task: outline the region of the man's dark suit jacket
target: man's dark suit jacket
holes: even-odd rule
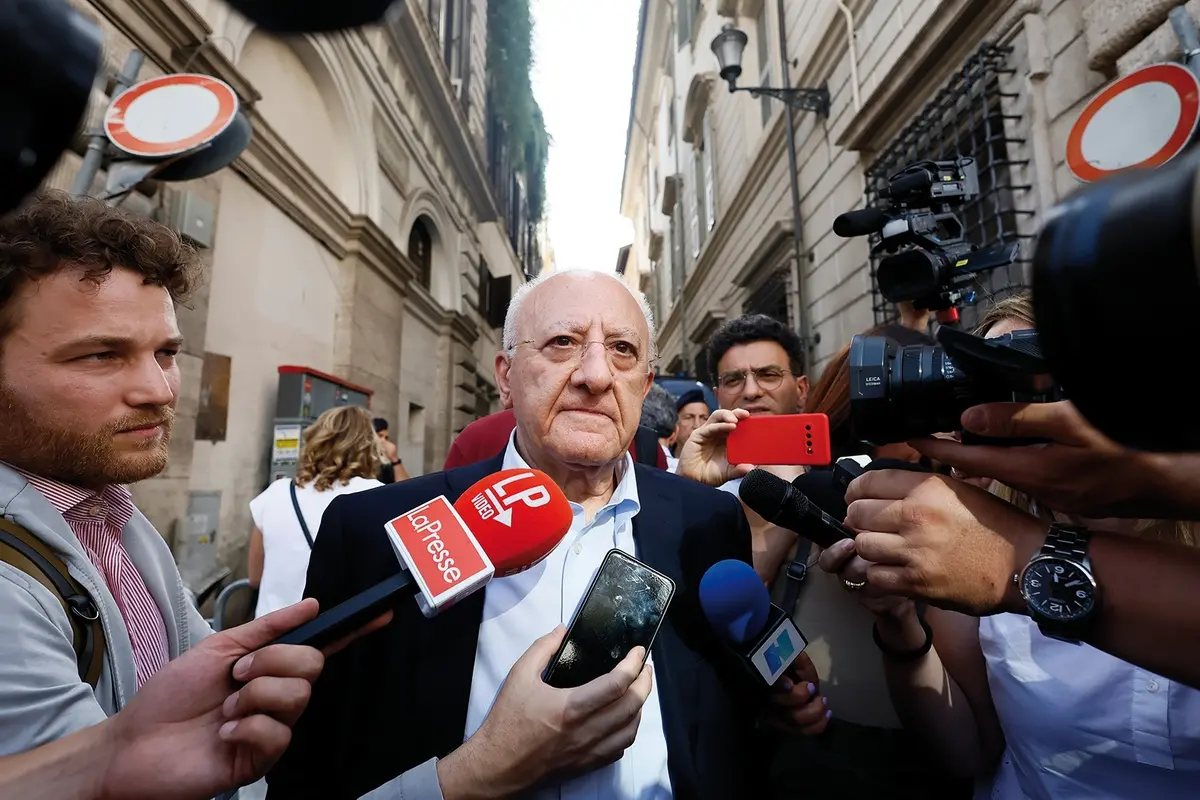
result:
[[[421,615],[414,600],[401,603],[391,624],[329,659],[285,756],[268,777],[270,798],[356,798],[430,758],[446,756],[463,742],[485,588],[430,620]],[[762,699],[718,642],[703,616],[698,599],[698,581],[712,563],[731,558],[751,562],[750,530],[735,497],[656,469],[634,465],[641,508],[632,525],[639,558],[676,581],[677,592],[652,650],[668,748],[669,771],[676,798],[760,797],[759,784],[767,774],[767,748],[753,726]],[[310,562],[306,592],[326,610],[397,572],[398,562],[383,530],[386,521],[442,493],[454,501],[474,482],[501,469],[502,455],[487,461],[335,499],[325,512]]]

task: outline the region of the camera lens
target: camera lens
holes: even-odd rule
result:
[[[940,345],[918,345],[902,346],[886,337],[857,335],[852,340],[849,359],[849,374],[852,426],[855,437],[877,445],[892,443],[933,433],[959,430],[962,411],[984,400],[978,387],[958,368]]]
[[[1200,425],[1187,387],[1174,383],[1190,366],[1180,347],[1195,338],[1195,316],[1200,306],[1196,237],[1198,226],[1195,173],[1200,163],[1200,150],[1196,149],[1160,169],[1133,171],[1085,188],[1051,211],[1036,248],[1033,269],[1034,302],[1040,341],[1052,373],[1083,415],[1110,438],[1134,448],[1157,451],[1200,451]]]

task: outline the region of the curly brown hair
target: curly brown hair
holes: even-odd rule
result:
[[[38,281],[65,269],[81,269],[81,279],[101,283],[117,267],[137,272],[147,284],[165,288],[177,304],[183,304],[204,278],[205,268],[196,250],[172,230],[154,221],[135,217],[93,198],[77,198],[58,191],[45,191],[34,196],[17,211],[0,219],[0,337],[7,335],[16,324],[15,296],[26,283]]]
[[[377,478],[383,460],[382,449],[375,432],[371,415],[366,409],[358,406],[339,406],[323,412],[303,433],[303,446],[295,479],[298,486],[305,486],[313,482],[317,491],[325,491],[337,484],[347,483],[352,477]]]

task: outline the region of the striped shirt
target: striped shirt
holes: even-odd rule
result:
[[[134,514],[135,508],[129,488],[112,484],[98,492],[24,473],[27,479],[62,515],[87,553],[91,562],[102,575],[117,604],[128,631],[132,647],[139,688],[169,661],[169,644],[162,613],[121,542],[122,531]]]

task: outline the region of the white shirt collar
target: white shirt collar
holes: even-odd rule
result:
[[[618,514],[624,512],[634,517],[640,510],[640,502],[632,456],[626,451],[624,459],[617,464],[618,482],[611,498],[603,509],[611,508]],[[520,454],[516,445],[516,429],[513,430],[503,457],[502,469],[531,469],[529,465]],[[573,512],[578,513],[582,508],[579,504],[571,502]]]

